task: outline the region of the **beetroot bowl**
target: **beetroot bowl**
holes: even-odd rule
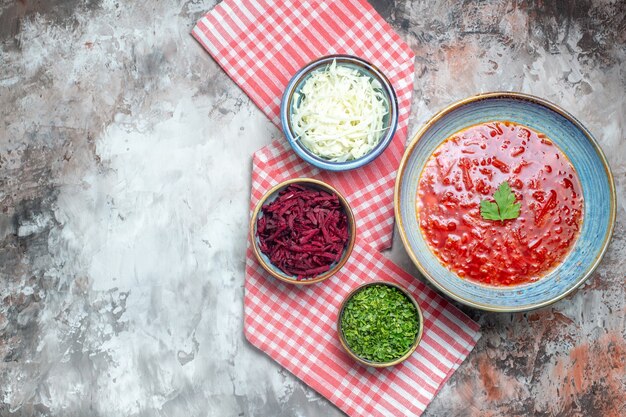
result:
[[[253,212],[250,225],[252,249],[261,266],[272,276],[284,282],[299,285],[309,285],[323,281],[338,272],[347,261],[353,249],[356,237],[356,225],[352,211],[345,197],[330,185],[316,179],[304,178],[286,180],[272,188],[260,199]]]

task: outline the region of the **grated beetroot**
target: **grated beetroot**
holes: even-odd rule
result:
[[[257,220],[257,234],[260,250],[269,258],[271,262],[285,273],[296,276],[299,280],[313,277],[329,270],[334,263],[339,261],[348,241],[348,219],[338,197],[325,191],[290,183],[278,196],[274,201],[262,207],[263,216]]]

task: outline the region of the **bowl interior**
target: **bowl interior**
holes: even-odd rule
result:
[[[290,144],[299,156],[318,167],[335,171],[353,169],[369,162],[383,152],[393,137],[397,126],[397,101],[395,93],[389,81],[380,71],[370,64],[356,57],[339,55],[325,57],[309,64],[296,73],[286,88],[281,105],[281,118],[284,132]],[[293,132],[291,116],[293,112],[300,104],[304,97],[301,91],[303,87],[315,72],[324,70],[333,63],[334,59],[338,65],[351,68],[372,79],[380,86],[377,90],[381,92],[385,98],[388,112],[383,119],[383,127],[378,144],[367,154],[358,159],[342,162],[333,162],[315,155],[297,140]]]
[[[353,214],[349,205],[343,196],[337,190],[319,180],[301,178],[286,181],[279,184],[270,190],[259,202],[255,210],[251,226],[251,230],[255,254],[262,265],[273,276],[287,282],[306,285],[319,282],[335,274],[345,263],[349,257],[355,242],[356,234],[356,228]],[[297,276],[288,274],[280,269],[272,263],[268,256],[261,251],[259,245],[259,239],[257,235],[257,221],[263,216],[262,207],[272,202],[277,198],[279,193],[291,184],[298,184],[310,188],[321,190],[338,195],[341,205],[346,214],[348,221],[348,241],[344,249],[340,260],[332,264],[330,270],[314,277],[298,281]]]
[[[347,295],[342,303],[338,316],[337,327],[341,343],[345,350],[357,361],[365,365],[375,367],[386,367],[395,365],[407,359],[415,351],[421,340],[424,326],[421,309],[418,303],[408,290],[401,286],[394,283],[383,281],[375,281],[360,285],[354,289]],[[375,362],[358,356],[349,346],[343,332],[342,324],[342,319],[345,307],[353,296],[357,294],[361,290],[372,285],[385,285],[396,288],[402,292],[412,303],[415,307],[417,311],[419,320],[418,329],[415,339],[411,347],[405,354],[398,358],[388,362]]]
[[[493,93],[466,100],[436,116],[417,136],[419,140],[412,142],[405,154],[396,185],[396,214],[403,242],[412,259],[425,276],[436,286],[450,296],[468,305],[483,309],[497,311],[522,311],[546,305],[559,299],[572,291],[589,276],[601,258],[609,242],[615,219],[615,195],[612,177],[605,159],[599,147],[588,131],[572,117],[555,106],[540,99],[512,93]],[[430,251],[418,225],[416,208],[418,181],[425,164],[432,153],[446,138],[458,131],[476,124],[497,120],[506,120],[525,125],[545,134],[565,153],[577,171],[583,190],[584,203],[583,222],[580,235],[572,250],[562,263],[543,278],[533,283],[510,287],[496,287],[478,284],[458,277],[440,263],[437,257]]]

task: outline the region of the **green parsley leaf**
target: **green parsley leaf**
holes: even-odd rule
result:
[[[495,203],[487,200],[482,200],[480,203],[480,212],[483,218],[487,220],[498,220],[502,221],[519,217],[521,204],[519,203],[515,203],[516,197],[512,191],[509,184],[505,180],[498,188],[494,194]]]
[[[482,200],[480,203],[480,212],[483,218],[487,220],[501,220],[499,211],[498,206],[496,203],[486,200]]]

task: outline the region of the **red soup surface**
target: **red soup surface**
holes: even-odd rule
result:
[[[562,151],[544,135],[522,125],[505,121],[479,124],[456,133],[442,143],[428,160],[419,180],[417,205],[418,219],[423,234],[431,249],[444,265],[461,277],[489,285],[508,286],[536,281],[563,260],[575,243],[581,224],[583,201],[580,182],[573,167]],[[480,213],[480,200],[494,201],[493,193],[506,180],[520,205],[520,217],[508,220],[485,220]]]

